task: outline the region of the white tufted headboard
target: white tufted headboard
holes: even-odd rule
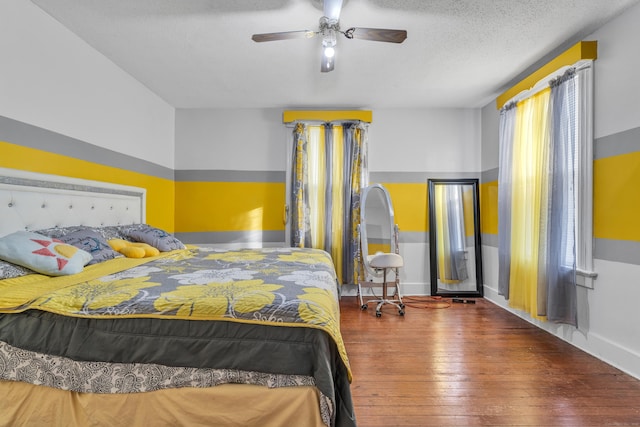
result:
[[[0,168],[0,237],[19,230],[31,230],[78,225],[96,226],[144,223],[146,219],[146,189],[141,188],[53,175],[42,174],[12,169]]]

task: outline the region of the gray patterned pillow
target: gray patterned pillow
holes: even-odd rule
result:
[[[63,242],[72,245],[90,253],[93,259],[87,264],[89,265],[123,256],[121,254],[113,250],[101,233],[91,228],[85,228],[64,235],[58,238]]]
[[[69,226],[67,227],[56,227],[33,231],[36,233],[52,238],[60,239],[62,237],[68,234],[88,229],[90,228],[86,226]]]
[[[31,274],[37,274],[37,273],[25,267],[2,260],[0,260],[0,280],[9,279],[13,278],[20,277]]]
[[[110,226],[94,227],[93,230],[99,233],[105,240],[120,239],[126,239],[126,235],[122,231],[129,226],[117,225],[115,226]]]
[[[163,252],[186,248],[183,243],[172,235],[163,230],[152,227],[146,224],[137,224],[139,225],[132,226],[125,232],[128,239],[133,241],[146,243]]]

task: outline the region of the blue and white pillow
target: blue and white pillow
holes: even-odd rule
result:
[[[57,239],[52,238],[36,233],[24,231],[19,231],[0,238],[0,259],[25,267],[39,273],[52,276],[57,276],[75,274],[81,272],[86,264],[92,260],[91,254],[74,246],[66,244]]]

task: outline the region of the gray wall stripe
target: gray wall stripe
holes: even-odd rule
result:
[[[594,160],[632,153],[640,151],[640,127],[638,127],[610,135],[598,138],[594,140]],[[499,168],[494,168],[482,172],[482,178],[481,182],[491,182],[497,180]]]
[[[499,247],[498,246],[498,235],[496,234],[482,233],[481,236],[481,242],[483,246]]]
[[[226,170],[175,170],[175,181],[186,182],[192,181],[195,182],[268,182],[285,183],[286,171],[248,171]]]
[[[640,265],[640,242],[636,241],[617,240],[607,239],[595,239],[594,254],[594,259],[599,259],[630,264]]]
[[[594,142],[594,160],[610,157],[618,155],[627,154],[640,151],[640,127],[638,127],[596,139]]]
[[[58,154],[107,166],[114,167],[170,180],[174,180],[174,173],[172,169],[134,157],[111,150],[93,145],[74,138],[8,118],[0,116],[0,140],[11,143]]]
[[[429,232],[404,232],[400,229],[399,238],[399,242],[403,244],[408,243],[420,243],[429,244]]]
[[[481,183],[493,182],[498,180],[499,170],[499,168],[493,168],[495,169],[490,169],[482,172],[480,182]]]
[[[175,233],[176,237],[183,242],[189,244],[227,243],[241,243],[245,244],[252,243],[285,243],[285,231],[253,231],[212,232],[179,232]]]
[[[636,241],[631,241],[607,239],[595,239],[594,251],[593,258],[597,259],[630,264],[640,265],[640,242]],[[490,234],[482,233],[482,245],[498,248],[498,236],[495,234]]]
[[[427,183],[428,179],[452,179],[475,178],[479,178],[480,173],[466,172],[401,172],[396,171],[392,172],[370,172],[369,177],[370,183]]]

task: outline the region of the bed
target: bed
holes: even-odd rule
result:
[[[0,425],[166,425],[355,426],[350,390],[351,372],[340,329],[337,281],[330,257],[325,251],[293,248],[227,249],[182,244],[170,234],[146,224],[146,196],[145,189],[0,168],[0,249],[18,258],[0,260],[0,304]],[[139,257],[112,250],[114,241],[157,250]],[[53,265],[24,264],[23,251],[29,259],[35,251]],[[25,239],[32,247],[22,250]]]

